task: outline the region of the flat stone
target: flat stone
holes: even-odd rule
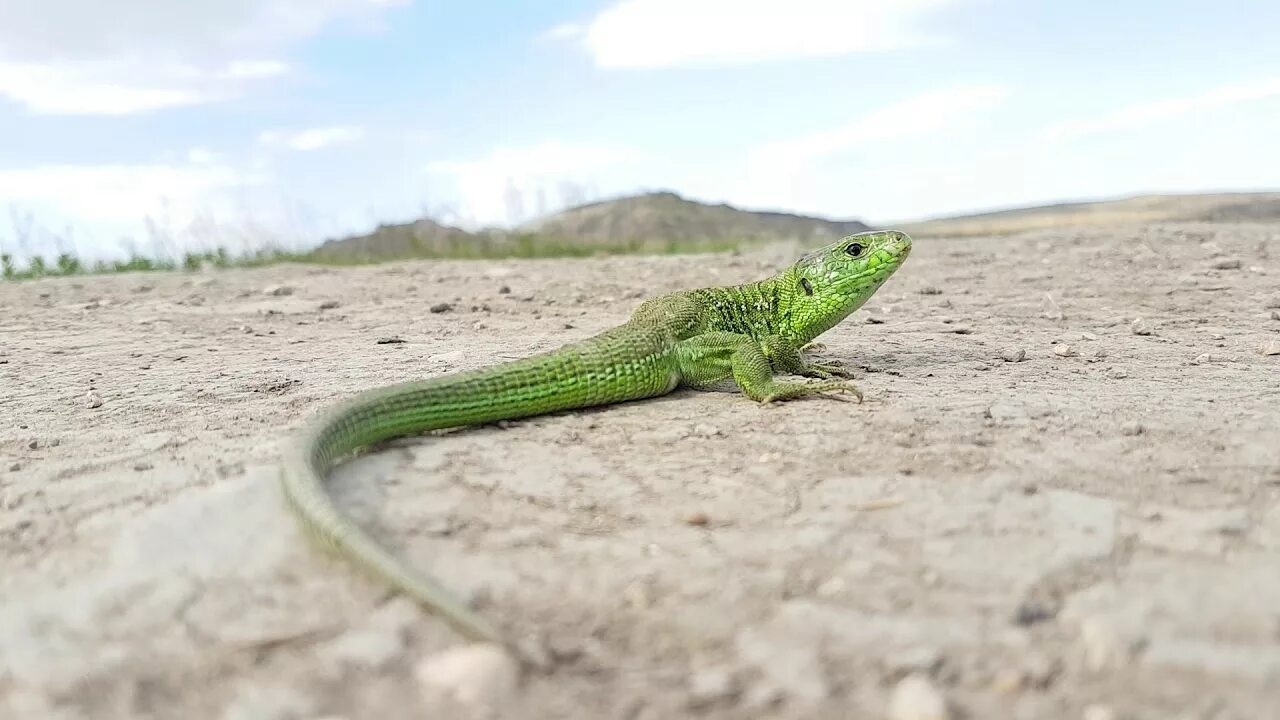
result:
[[[1249,523],[1247,511],[1241,508],[1190,510],[1164,506],[1144,506],[1142,514],[1146,519],[1138,529],[1139,542],[1146,546],[1176,552],[1218,555],[1224,551],[1230,538],[1242,535],[1247,531]]]
[[[1048,501],[1048,517],[1052,534],[1056,544],[1054,558],[1056,564],[1108,556],[1114,548],[1116,541],[1117,508],[1113,501],[1071,491],[1054,490],[1046,493]]]
[[[689,700],[689,706],[696,708],[703,708],[714,704],[731,700],[742,691],[736,674],[731,668],[723,667],[711,667],[697,670],[691,673],[688,684]]]
[[[771,622],[760,626],[747,628],[738,633],[735,644],[739,658],[745,664],[758,668],[763,676],[762,682],[801,703],[818,703],[828,697],[831,690],[819,652],[821,629],[816,627],[798,628],[782,614]],[[797,631],[809,631],[798,636]]]
[[[951,716],[946,700],[942,694],[927,677],[920,675],[911,675],[904,678],[895,686],[890,700],[888,716],[892,720],[948,720]]]
[[[486,643],[457,647],[424,658],[415,669],[416,678],[429,700],[443,698],[457,703],[471,711],[492,712],[510,707],[518,688],[519,672],[516,661],[499,646]]]
[[[1265,683],[1280,681],[1280,644],[1239,644],[1182,638],[1158,637],[1151,640],[1142,655],[1142,663],[1149,667],[1165,670],[1198,672],[1213,676]]]

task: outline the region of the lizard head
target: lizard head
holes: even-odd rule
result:
[[[864,232],[852,235],[803,256],[786,273],[791,299],[791,323],[799,339],[808,340],[833,326],[863,305],[909,256],[912,242],[906,233],[889,230]]]

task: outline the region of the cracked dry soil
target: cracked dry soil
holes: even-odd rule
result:
[[[801,248],[775,247],[729,256],[485,262],[412,262],[343,269],[291,266],[219,272],[54,279],[0,287],[0,718],[839,718],[1269,718],[1280,709],[1280,353],[1280,228],[1264,225],[1171,225],[918,242],[910,262],[862,310],[825,336],[824,358],[858,368],[865,404],[814,399],[761,408],[737,394],[680,392],[661,399],[402,441],[343,467],[330,481],[342,505],[396,550],[466,594],[544,661],[516,684],[499,658],[468,655],[445,625],[306,544],[279,501],[274,467],[279,439],[320,406],[369,386],[494,363],[557,346],[621,322],[642,297],[681,288],[746,281],[775,271]]]

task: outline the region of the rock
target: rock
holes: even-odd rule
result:
[[[1098,672],[1127,665],[1133,658],[1137,643],[1127,640],[1109,620],[1094,616],[1082,619],[1079,626],[1080,640],[1083,651],[1085,664],[1091,671]]]
[[[697,423],[692,430],[692,434],[699,437],[708,438],[723,435],[722,431],[717,427],[713,425],[705,423]]]
[[[1154,335],[1154,328],[1148,322],[1141,318],[1137,318],[1130,325],[1131,330],[1134,335],[1145,336]]]
[[[221,720],[295,720],[310,716],[314,712],[315,702],[292,688],[274,685],[248,685],[239,687],[236,692],[236,696],[224,710]]]
[[[1122,424],[1119,430],[1122,435],[1131,437],[1141,435],[1145,430],[1144,426],[1137,422],[1127,422]]]
[[[294,288],[284,285],[277,285],[275,286],[269,286],[263,290],[263,294],[276,297],[293,295],[294,291]]]
[[[1280,549],[1280,502],[1270,508],[1259,520],[1257,531],[1257,540],[1265,547],[1269,548]]]
[[[1026,360],[1026,354],[1025,349],[1010,347],[1000,350],[999,357],[1006,362],[1014,363]]]
[[[388,337],[383,337],[376,340],[376,344],[382,345],[393,344],[405,344],[407,341],[397,336],[390,336]]]
[[[688,705],[693,708],[704,708],[717,703],[734,700],[740,693],[741,689],[737,676],[731,668],[713,667],[694,671],[690,676],[688,686]]]
[[[921,675],[910,675],[901,680],[895,687],[890,700],[888,716],[891,720],[948,720],[951,716],[946,700],[929,679]]]
[[[1262,345],[1259,351],[1263,356],[1269,356],[1280,355],[1280,340],[1269,340]]]
[[[374,670],[386,667],[399,657],[405,647],[405,640],[401,633],[391,628],[367,628],[348,631],[324,644],[319,651],[322,656],[334,665],[364,670]]]
[[[1225,551],[1229,537],[1242,535],[1249,529],[1248,512],[1242,508],[1232,508],[1192,510],[1163,506],[1148,506],[1143,509],[1143,516],[1149,519],[1138,529],[1138,540],[1142,545],[1169,551],[1213,555],[1219,555]]]
[[[1113,501],[1070,491],[1054,490],[1047,493],[1049,503],[1048,515],[1055,544],[1054,556],[1059,565],[1079,560],[1104,557],[1111,553],[1116,543],[1117,508]]]
[[[831,690],[822,661],[819,655],[817,638],[797,637],[793,626],[781,617],[774,622],[761,626],[749,627],[739,632],[735,640],[738,655],[744,664],[759,668],[763,677],[757,689],[776,690],[804,704],[818,703],[827,698]]]
[[[509,707],[516,694],[519,677],[518,666],[514,659],[497,645],[485,643],[458,647],[429,656],[419,661],[414,674],[428,699],[446,698],[474,711],[494,711]]]
[[[1223,258],[1213,262],[1211,266],[1213,269],[1228,270],[1240,269],[1243,266],[1241,260],[1237,258]]]
[[[686,524],[694,526],[705,526],[709,524],[709,518],[707,514],[699,511],[691,513],[685,516],[683,520]]]
[[[1107,372],[1107,376],[1112,379],[1124,379],[1129,377],[1129,372],[1123,368],[1110,368]]]
[[[1054,658],[1039,652],[1031,651],[1023,660],[1021,664],[1021,673],[1025,686],[1042,690],[1050,687],[1062,670],[1061,664]]]
[[[435,303],[429,307],[429,313],[438,314],[448,312],[454,309],[454,305],[447,302]]]
[[[1280,310],[1273,310],[1270,314],[1270,318],[1273,320],[1280,320]]]
[[[85,397],[85,404],[88,409],[95,409],[99,408],[104,404],[103,400],[99,394],[93,391],[89,391]]]
[[[896,681],[910,675],[919,675],[932,677],[938,673],[945,661],[945,657],[942,651],[937,647],[921,645],[890,654],[883,659],[881,663],[883,674],[892,681]]]
[[[341,304],[335,300],[328,300],[321,303],[318,307],[319,310],[326,310],[338,308]]]
[[[922,295],[938,295],[942,294],[942,290],[936,287],[932,286],[925,286],[919,289],[919,293]]]
[[[1059,344],[1054,346],[1053,350],[1054,354],[1060,357],[1071,357],[1077,354],[1075,350],[1072,346],[1064,344]]]
[[[510,294],[512,291],[509,285],[503,285],[498,288],[498,294]]]
[[[1029,626],[1053,619],[1057,613],[1056,609],[1037,600],[1026,600],[1019,604],[1014,613],[1012,620],[1014,624],[1021,626]]]
[[[1264,302],[1264,307],[1268,309],[1280,309],[1280,292],[1271,296],[1266,300]]]
[[[1008,403],[995,403],[987,408],[984,414],[989,419],[1006,421],[1027,419],[1030,415],[1027,409],[1019,405]]]
[[[1082,720],[1117,720],[1117,715],[1115,710],[1109,706],[1101,704],[1090,704],[1084,708],[1082,715]]]
[[[1202,673],[1207,675],[1248,681],[1256,683],[1271,683],[1280,682],[1280,648],[1272,644],[1248,644],[1168,637],[1158,637],[1151,640],[1142,654],[1142,663],[1146,666],[1174,672]]]

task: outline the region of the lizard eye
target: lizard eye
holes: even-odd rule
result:
[[[850,256],[854,258],[860,257],[863,252],[864,248],[860,243],[853,243],[845,248],[845,252]]]

